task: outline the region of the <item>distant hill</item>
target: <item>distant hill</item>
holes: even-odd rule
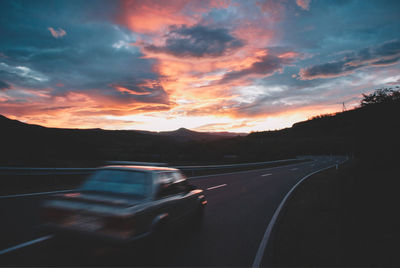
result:
[[[153,131],[133,130],[114,130],[117,131],[130,131],[135,133],[139,133],[147,135],[154,135],[170,137],[178,141],[185,141],[208,140],[214,140],[228,137],[245,136],[249,134],[247,133],[221,132],[200,132],[194,131],[184,128],[180,128],[173,131],[165,131],[157,132]],[[51,128],[45,127],[38,125],[24,123],[17,120],[10,119],[0,114],[0,125],[4,128],[14,128],[18,127],[31,128],[52,129],[56,129],[66,131],[80,131],[78,130],[87,131],[106,131],[100,128],[88,129],[73,129],[55,128]],[[112,130],[106,130],[109,131],[114,131]]]
[[[172,131],[167,131],[155,133],[159,135],[171,137],[179,141],[183,141],[202,140],[206,141],[217,140],[223,138],[231,137],[244,136],[248,135],[247,133],[243,133],[221,132],[198,132],[194,131],[184,128],[179,128],[178,130]]]
[[[398,159],[400,151],[400,121],[398,118],[400,114],[400,102],[395,103],[387,103],[371,105],[331,115],[322,115],[306,121],[296,123],[292,127],[277,131],[269,131],[252,133],[247,137],[256,141],[283,143],[282,150],[288,150],[300,154],[303,152],[312,153],[345,153],[354,155],[361,158],[366,157],[380,159],[387,159],[389,158]]]
[[[194,131],[184,128],[179,128],[178,130],[172,131],[159,132],[158,135],[167,136],[173,138],[178,141],[182,141],[201,140],[213,140],[221,138],[219,136],[215,136],[211,134],[198,132]]]
[[[21,162],[44,161],[50,162],[57,160],[68,160],[72,159],[76,161],[88,160],[92,161],[105,160],[131,160],[154,161],[163,161],[180,158],[191,158],[188,143],[216,141],[234,136],[243,135],[236,133],[215,133],[197,132],[182,128],[175,131],[157,132],[133,130],[76,129],[51,128],[25,123],[0,115],[0,124],[1,134],[0,145],[2,149],[0,152],[0,162],[7,163]]]
[[[175,131],[155,132],[128,130],[70,129],[48,128],[36,125],[27,124],[0,116],[0,165],[31,163],[40,165],[61,163],[82,164],[107,160],[141,161],[179,163],[224,163],[254,161],[264,161],[288,158],[306,154],[346,154],[369,159],[373,164],[385,161],[398,161],[400,152],[400,101],[371,104],[352,110],[332,115],[322,115],[306,121],[296,123],[290,128],[274,131],[255,132],[243,137],[238,133],[214,133],[198,132],[182,128]]]
[[[156,145],[165,143],[164,139],[153,135],[145,134],[133,131],[113,131],[98,129],[72,129],[50,128],[28,124],[13,120],[0,115],[0,125],[1,133],[0,146],[2,149],[0,152],[0,161],[5,163],[41,161],[51,162],[57,160],[92,160],[109,159],[130,158],[131,152],[138,154],[143,151],[152,144]]]

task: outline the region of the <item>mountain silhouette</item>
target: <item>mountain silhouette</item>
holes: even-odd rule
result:
[[[305,121],[296,123],[290,128],[272,131],[255,132],[245,136],[235,133],[218,133],[198,132],[183,128],[172,131],[155,132],[134,130],[70,129],[50,128],[23,123],[0,115],[0,127],[1,131],[0,146],[0,165],[31,163],[41,165],[45,163],[50,164],[57,162],[67,163],[72,162],[82,164],[92,161],[117,160],[186,163],[213,163],[263,161],[289,158],[305,154],[346,154],[368,159],[372,162],[387,161],[395,159],[400,150],[400,121],[397,117],[400,113],[400,103],[373,105],[331,115],[321,115]]]

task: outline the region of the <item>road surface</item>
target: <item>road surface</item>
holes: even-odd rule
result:
[[[238,172],[221,175],[211,175],[191,179],[191,183],[205,190],[208,203],[206,209],[204,228],[200,233],[192,233],[185,231],[176,234],[167,247],[159,250],[134,248],[95,248],[88,249],[83,246],[73,242],[62,245],[55,244],[50,233],[44,233],[37,228],[38,222],[38,207],[45,196],[24,196],[12,198],[0,199],[0,213],[1,217],[0,230],[0,266],[151,266],[252,266],[267,227],[276,209],[284,197],[296,183],[308,174],[343,161],[345,157],[315,157],[313,162],[309,162],[278,167]]]

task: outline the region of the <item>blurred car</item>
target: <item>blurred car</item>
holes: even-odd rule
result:
[[[105,166],[96,171],[75,191],[67,193],[54,195],[43,203],[41,210],[42,227],[52,231],[55,235],[81,237],[120,242],[129,242],[158,233],[166,232],[170,226],[174,226],[179,222],[199,227],[202,223],[204,208],[207,202],[202,190],[190,185],[186,177],[177,169],[162,167],[136,166]]]

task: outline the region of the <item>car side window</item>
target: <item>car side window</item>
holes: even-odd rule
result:
[[[188,186],[186,178],[181,174],[178,172],[165,172],[159,174],[159,189],[157,194],[157,198],[161,198],[172,195],[185,193],[188,192]]]
[[[168,196],[175,194],[174,185],[174,178],[171,174],[170,172],[165,172],[158,174],[159,178],[159,185],[156,197],[159,199]]]
[[[185,177],[179,172],[174,172],[173,174],[175,181],[175,185],[177,193],[184,193],[188,192],[189,189],[186,177]]]

